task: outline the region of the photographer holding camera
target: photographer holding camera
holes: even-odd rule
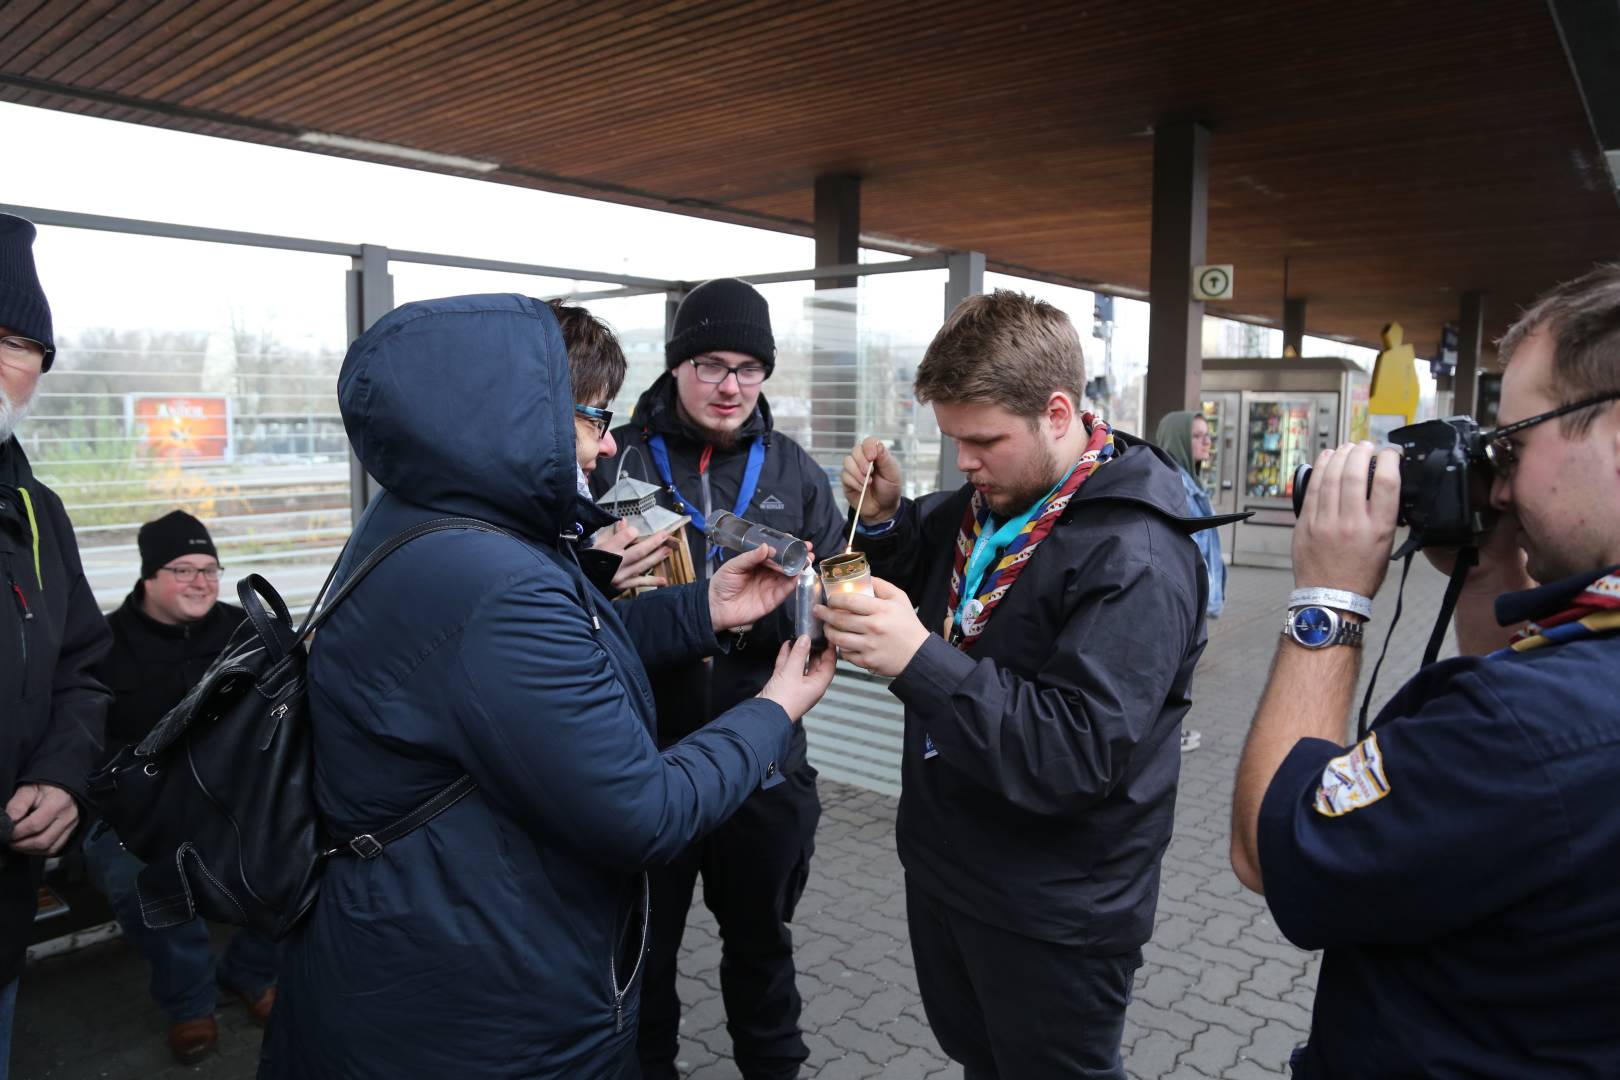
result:
[[[1399,511],[1410,524],[1422,514],[1421,462],[1364,443],[1322,453],[1292,542],[1297,593],[1239,768],[1234,799],[1232,864],[1243,884],[1264,894],[1281,931],[1302,948],[1325,949],[1309,1043],[1294,1055],[1294,1077],[1541,1077],[1611,1075],[1620,1070],[1620,813],[1611,790],[1620,770],[1620,426],[1620,266],[1605,266],[1550,292],[1528,311],[1501,341],[1503,427],[1465,441],[1469,466],[1489,476],[1494,525],[1479,541],[1480,561],[1461,589],[1455,618],[1461,657],[1426,666],[1388,702],[1364,739],[1347,749],[1342,743],[1359,667],[1362,624],[1388,567]]]

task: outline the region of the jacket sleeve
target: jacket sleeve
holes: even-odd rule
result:
[[[662,754],[632,703],[629,687],[595,634],[585,613],[567,590],[531,580],[487,597],[459,637],[459,660],[465,691],[459,759],[478,783],[529,829],[567,843],[587,859],[624,871],[669,862],[734,812],[776,769],[790,744],[792,725],[778,704],[751,698]]]
[[[18,783],[46,783],[70,792],[83,805],[87,805],[86,782],[101,753],[110,694],[95,675],[95,668],[111,648],[111,633],[87,583],[67,518],[57,503],[50,515],[64,569],[68,598],[62,638],[52,678],[51,714],[47,732],[18,770]]]
[[[943,537],[948,525],[953,529],[960,521],[947,521],[947,507],[954,492],[935,492],[916,501],[903,497],[892,527],[876,535],[867,535],[857,531],[856,547],[867,554],[873,573],[899,587],[914,599],[922,586],[923,574],[942,550],[948,559],[954,551],[954,534],[949,540]]]
[[[708,602],[708,579],[693,583],[659,588],[630,599],[614,602],[614,609],[621,619],[643,664],[649,668],[691,662],[719,652],[722,647],[713,629]]]
[[[990,659],[975,659],[932,634],[890,688],[923,724],[943,760],[1026,811],[1044,814],[1072,813],[1104,799],[1125,775],[1135,748],[1151,735],[1198,629],[1195,552],[1189,540],[1156,530],[1142,544],[1185,543],[1184,556],[1162,562],[1126,543],[1115,544],[1074,576],[1073,595],[1052,601],[1064,610],[1051,642],[1029,642],[1031,652],[1047,654],[1032,677],[1015,674]]]

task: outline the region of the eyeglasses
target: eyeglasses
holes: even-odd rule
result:
[[[1511,477],[1518,463],[1518,448],[1508,436],[1553,419],[1599,404],[1620,399],[1620,390],[1568,404],[1497,429],[1487,434],[1485,442],[1486,457],[1497,474],[1505,479]]]
[[[753,386],[761,384],[766,379],[766,370],[763,365],[755,363],[733,367],[717,360],[706,358],[694,358],[689,361],[693,368],[699,381],[709,384],[722,384],[729,375],[735,375],[739,386]]]
[[[27,369],[40,367],[48,350],[42,342],[17,335],[0,336],[0,361],[10,366]]]
[[[218,582],[225,567],[218,565],[210,567],[199,568],[187,566],[161,566],[159,570],[173,574],[176,581],[181,584],[188,584],[194,581],[200,573],[208,582]]]
[[[577,403],[573,406],[575,414],[595,428],[598,438],[604,437],[610,428],[613,415],[612,411]]]

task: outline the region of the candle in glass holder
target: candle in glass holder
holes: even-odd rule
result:
[[[871,571],[866,555],[860,552],[846,552],[831,557],[819,563],[821,577],[825,591],[829,597],[838,593],[859,593],[869,596],[876,596],[871,581]]]

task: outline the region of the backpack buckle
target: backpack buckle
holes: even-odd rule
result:
[[[371,859],[380,854],[384,849],[384,845],[379,842],[370,834],[363,834],[351,840],[348,845],[353,852],[362,859]]]

